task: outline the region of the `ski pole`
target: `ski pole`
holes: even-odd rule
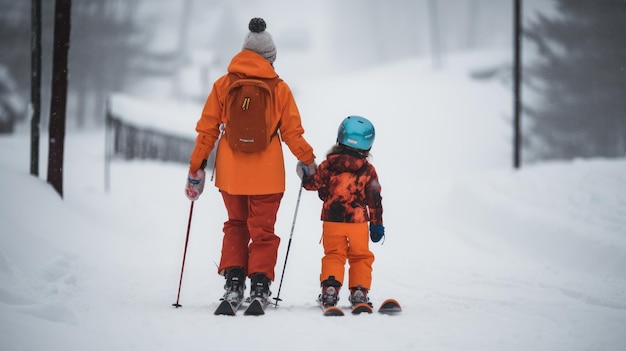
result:
[[[299,206],[303,187],[303,183],[301,183],[298,195],[293,219],[289,239],[286,254],[280,281],[277,295],[274,299],[276,309],[278,306],[278,302],[283,300],[279,298],[281,290],[287,262],[293,235],[297,216]]]
[[[179,283],[178,292],[176,303],[175,303],[171,305],[177,308],[182,307],[182,306],[179,302],[180,295],[182,283],[184,269],[187,249],[190,231],[194,202],[196,201],[191,201],[187,230],[185,243],[184,247],[184,251],[181,270]]]

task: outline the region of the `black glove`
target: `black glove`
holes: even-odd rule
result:
[[[376,243],[378,242],[384,237],[385,233],[385,229],[383,225],[380,224],[372,225],[371,222],[369,227],[370,233],[370,237],[372,241],[372,242]]]

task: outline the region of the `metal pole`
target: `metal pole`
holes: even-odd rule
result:
[[[184,269],[187,250],[189,238],[191,221],[192,220],[192,216],[194,203],[196,201],[191,201],[187,230],[185,243],[184,247],[184,251],[181,269],[179,284],[177,298],[176,303],[175,303],[171,305],[177,308],[182,307],[182,306],[179,302],[180,295],[182,284],[183,275]]]
[[[111,106],[111,96],[108,96],[106,103],[105,120],[105,140],[104,179],[104,186],[106,194],[110,191],[110,167],[113,143],[112,137],[114,132],[112,130],[113,126]]]
[[[429,16],[430,30],[431,52],[431,56],[433,63],[433,67],[436,69],[440,69],[442,65],[442,60],[441,39],[438,18],[439,17],[437,5],[437,0],[429,0],[428,4]]]
[[[513,150],[514,150],[513,160],[514,168],[517,169],[521,167],[521,120],[520,116],[521,102],[521,91],[520,87],[521,79],[521,43],[522,39],[521,20],[521,0],[514,0],[514,142]]]
[[[303,186],[301,182],[298,196],[293,219],[287,249],[279,286],[278,292],[276,297],[274,298],[275,302],[275,307],[278,307],[278,302],[283,300],[279,298],[281,290],[287,262],[295,226],[298,210],[302,193]]]

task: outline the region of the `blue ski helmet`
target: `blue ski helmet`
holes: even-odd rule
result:
[[[346,117],[339,127],[338,131],[337,140],[338,143],[355,149],[367,151],[371,149],[373,143],[375,138],[375,130],[373,124],[364,117],[354,115]]]

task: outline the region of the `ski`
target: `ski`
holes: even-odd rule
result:
[[[319,299],[316,301],[322,310],[324,316],[343,316],[345,315],[343,310],[339,307],[335,305],[326,305]]]
[[[370,315],[373,311],[373,310],[372,306],[367,303],[358,303],[352,307],[352,309],[351,313],[357,315],[363,313],[370,313]]]
[[[243,300],[236,301],[230,302],[226,300],[222,300],[222,301],[218,306],[214,313],[216,315],[222,315],[235,316],[238,310],[242,304]]]
[[[387,299],[383,301],[378,309],[378,313],[392,315],[400,313],[402,309],[398,301],[394,299]]]
[[[252,299],[249,305],[244,312],[244,315],[248,315],[255,316],[264,315],[265,313],[265,309],[269,304],[269,299],[255,298],[253,299]]]
[[[323,311],[323,315],[326,316],[343,316],[345,315],[342,309],[336,306],[332,306],[326,307],[321,306]]]

